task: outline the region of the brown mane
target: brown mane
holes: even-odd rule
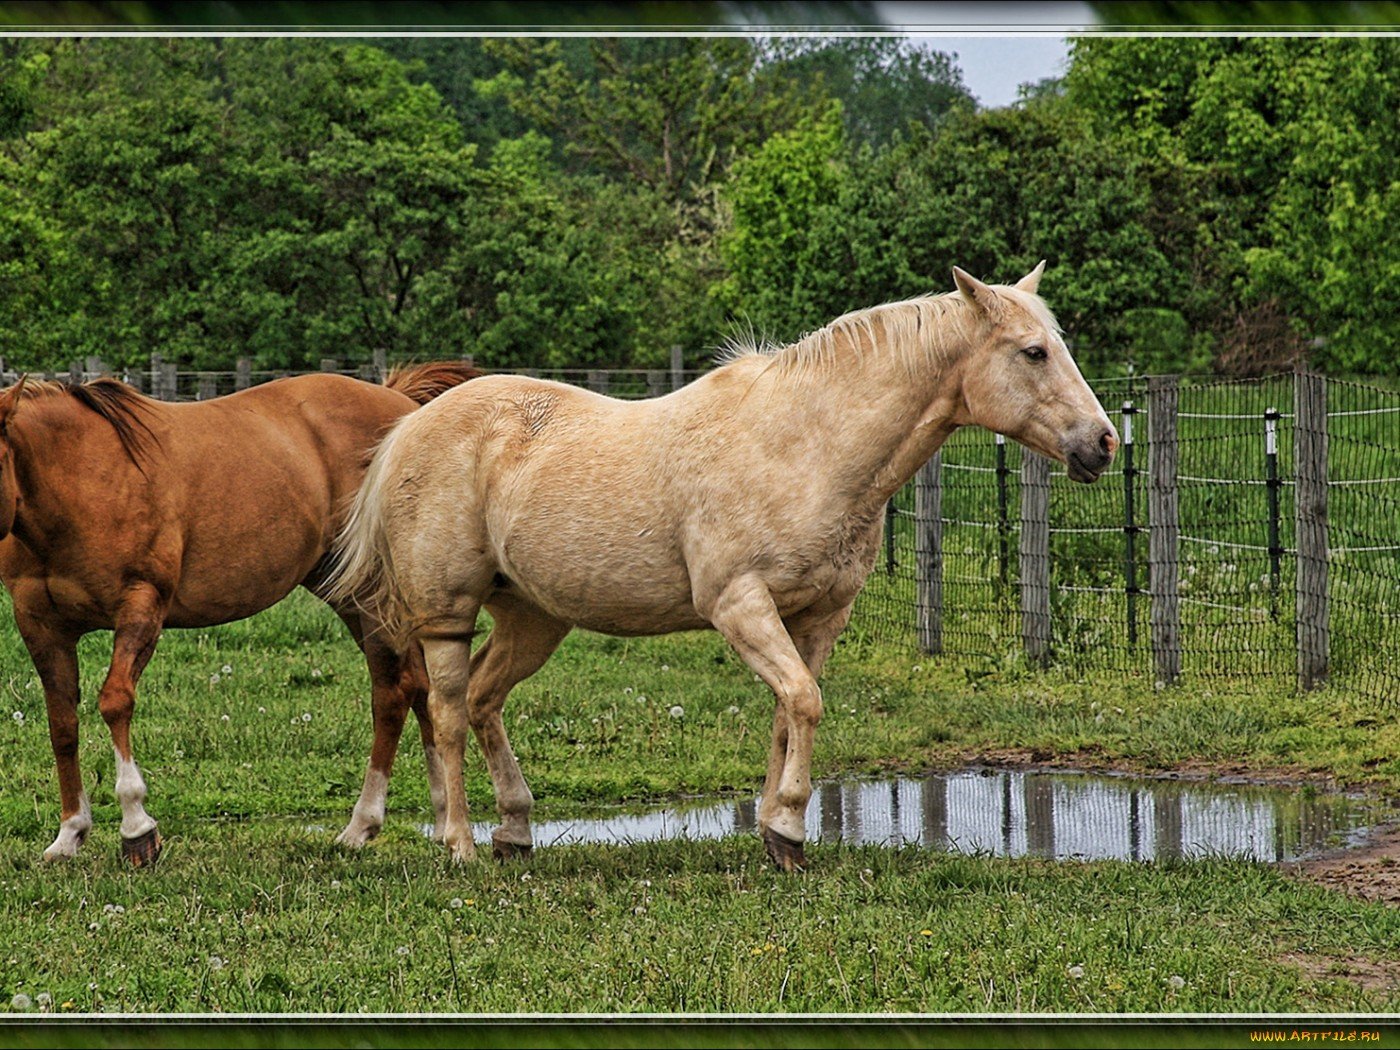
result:
[[[424,404],[452,388],[484,374],[465,361],[441,361],[415,365],[397,366],[389,370],[385,377],[383,385],[407,396],[420,405]]]
[[[142,469],[142,458],[149,452],[152,445],[159,447],[159,441],[141,414],[149,411],[149,400],[133,387],[115,378],[103,377],[83,383],[68,381],[26,380],[21,396],[28,399],[68,395],[106,421],[114,429],[125,452],[138,469]]]

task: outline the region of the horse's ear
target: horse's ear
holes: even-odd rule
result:
[[[1033,294],[1037,291],[1038,285],[1046,265],[1046,260],[1042,259],[1033,270],[1017,282],[1015,288]]]
[[[0,431],[3,431],[18,409],[24,387],[28,377],[27,373],[21,375],[17,382],[7,391],[0,395]]]
[[[994,313],[998,306],[998,298],[994,290],[988,285],[967,273],[959,267],[954,266],[952,272],[958,290],[969,303],[983,312]]]

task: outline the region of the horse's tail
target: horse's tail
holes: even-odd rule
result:
[[[393,562],[384,524],[384,514],[390,480],[395,471],[395,451],[411,414],[400,419],[381,442],[366,470],[365,476],[331,549],[331,570],[325,582],[325,599],[333,605],[352,604],[371,615],[396,648],[402,649],[406,643],[405,612],[396,584]]]
[[[466,361],[440,361],[417,365],[397,366],[388,371],[384,379],[385,386],[407,396],[421,406],[450,389],[483,374]]]

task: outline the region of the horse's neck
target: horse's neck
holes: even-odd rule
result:
[[[905,356],[894,346],[878,345],[837,360],[774,368],[764,375],[772,384],[768,397],[756,400],[785,407],[774,415],[789,415],[794,434],[803,428],[819,427],[824,437],[824,461],[813,465],[816,483],[834,486],[853,511],[879,508],[927,461],[956,426],[962,353],[955,349],[943,353],[915,352]]]

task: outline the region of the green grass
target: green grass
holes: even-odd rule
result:
[[[809,876],[784,878],[765,865],[757,840],[541,849],[527,866],[454,868],[414,827],[429,816],[419,748],[407,733],[383,839],[357,855],[331,844],[357,792],[371,732],[364,669],[337,620],[302,594],[267,614],[216,630],[167,633],[140,687],[133,740],[168,847],[156,870],[131,874],[119,866],[110,745],[91,698],[105,666],[107,634],[83,643],[83,767],[97,823],[78,861],[50,867],[37,859],[57,828],[58,807],[41,695],[6,610],[0,611],[0,740],[7,771],[0,807],[0,1008],[16,993],[49,995],[55,1010],[300,1011],[1104,1011],[1397,1010],[1400,998],[1305,974],[1285,954],[1395,960],[1400,912],[1302,885],[1262,866],[1213,862],[1160,867],[946,856],[924,851],[815,846]],[[1400,725],[1390,705],[1334,690],[1299,698],[1262,689],[1209,693],[1006,669],[983,677],[879,647],[855,635],[836,652],[824,682],[827,712],[817,738],[817,775],[942,766],[1005,749],[1153,767],[1205,760],[1263,769],[1322,770],[1393,793],[1400,784]],[[575,815],[588,804],[756,789],[762,774],[772,698],[714,635],[626,641],[579,634],[510,699],[506,720],[542,817]],[[489,781],[474,747],[469,756],[468,792],[479,816],[492,815]]]
[[[1400,935],[1400,911],[1359,904],[1249,864],[1213,862],[1157,868],[1119,863],[1075,864],[939,855],[921,851],[818,847],[814,874],[792,879],[762,864],[752,840],[617,847],[563,847],[540,854],[530,865],[454,867],[420,838],[401,830],[353,857],[286,823],[200,824],[178,838],[155,871],[127,874],[109,849],[94,850],[61,871],[41,869],[10,839],[0,855],[0,927],[6,931],[2,991],[51,996],[55,1009],[124,1011],[539,1012],[1030,1012],[1395,1010],[1396,993],[1364,993],[1345,980],[1308,977],[1282,956],[1392,958]]]

